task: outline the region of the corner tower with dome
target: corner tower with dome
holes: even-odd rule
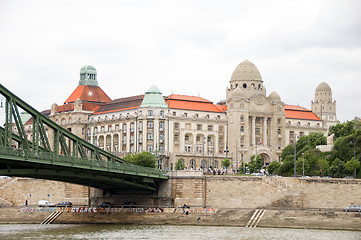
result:
[[[281,149],[285,146],[285,139],[281,137],[285,132],[285,106],[277,92],[273,92],[267,97],[265,87],[261,76],[256,66],[247,59],[239,64],[233,72],[230,82],[230,86],[226,91],[227,116],[228,120],[228,149],[233,160],[234,167],[237,168],[244,162],[248,162],[252,155],[261,155],[267,165],[271,160],[278,159],[281,153]]]
[[[329,127],[337,124],[338,122],[336,115],[336,100],[332,100],[332,91],[330,87],[327,83],[323,82],[317,86],[315,93],[315,97],[314,101],[311,101],[311,106],[312,112],[314,112],[318,117],[322,119],[324,123],[324,127],[328,128],[329,130]]]

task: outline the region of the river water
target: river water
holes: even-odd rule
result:
[[[117,225],[119,224],[109,225],[98,224],[90,225],[71,225],[55,224],[51,225],[27,224],[5,224],[0,226],[0,239],[4,240],[11,239],[105,239],[133,239],[182,240],[192,239],[196,240],[201,239],[218,239],[222,240],[235,239],[287,239],[292,240],[303,239],[328,240],[330,239],[361,240],[361,231],[316,230],[304,229],[259,228],[227,227],[193,226],[148,225]]]

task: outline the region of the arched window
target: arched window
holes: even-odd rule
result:
[[[194,159],[191,159],[189,163],[189,168],[195,169],[196,168],[196,164]]]
[[[216,168],[217,170],[218,166],[218,160],[215,160],[214,163],[214,168]]]
[[[207,165],[207,161],[203,160],[201,162],[201,168],[203,169],[207,169],[208,167]]]
[[[243,85],[243,88],[247,89],[245,88],[247,88],[247,84],[245,82]]]

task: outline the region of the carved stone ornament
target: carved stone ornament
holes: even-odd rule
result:
[[[257,96],[254,100],[254,101],[257,105],[261,105],[265,104],[265,98],[264,97],[259,95],[260,96]]]

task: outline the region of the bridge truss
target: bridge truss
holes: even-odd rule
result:
[[[111,191],[137,189],[143,189],[152,191],[156,191],[158,182],[168,178],[166,172],[151,168],[147,168],[133,165],[113,154],[97,147],[63,128],[36,110],[0,84],[0,98],[1,94],[5,100],[4,108],[4,127],[0,127],[0,175],[38,178],[51,180],[55,180],[79,184],[98,188]],[[30,127],[28,123],[26,132],[24,125],[21,119],[21,112],[25,112],[31,115]],[[29,135],[29,128],[31,131]]]

